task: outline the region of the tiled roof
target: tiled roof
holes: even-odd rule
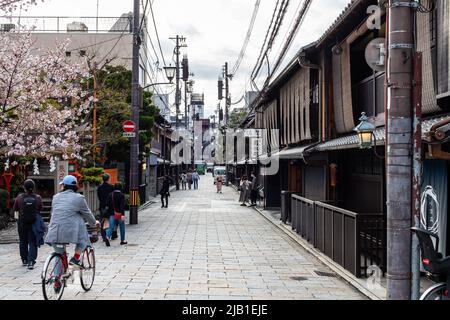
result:
[[[336,19],[332,24],[324,33],[319,39],[316,44],[318,44],[322,43],[336,28],[342,21],[344,21],[346,17],[350,14],[355,7],[361,3],[367,0],[351,0],[346,7]]]
[[[349,149],[358,148],[359,144],[359,139],[357,134],[354,134],[328,141],[317,146],[310,151],[328,151],[345,149]],[[449,118],[449,114],[445,116],[441,116],[426,120],[424,120],[422,124],[423,138],[425,138],[425,133],[429,132],[432,126],[437,123],[445,119]],[[376,138],[377,145],[385,145],[385,136],[386,132],[384,127],[376,129],[374,133]]]

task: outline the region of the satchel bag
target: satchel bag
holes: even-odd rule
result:
[[[122,219],[122,215],[121,213],[116,211],[114,197],[114,193],[112,193],[113,211],[114,209],[114,220],[119,221]]]

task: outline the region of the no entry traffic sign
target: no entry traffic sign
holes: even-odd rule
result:
[[[136,126],[134,122],[130,120],[128,120],[123,123],[123,128],[124,132],[128,133],[132,133],[135,132]]]

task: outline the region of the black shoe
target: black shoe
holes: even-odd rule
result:
[[[27,260],[22,260],[22,266],[27,267],[28,265],[28,264]]]
[[[129,244],[125,241],[121,241],[120,245],[126,245]]]
[[[28,270],[33,270],[34,268],[35,262],[29,262],[27,266]]]
[[[106,246],[109,247],[110,247],[110,243],[108,239],[104,239],[106,240],[104,241]]]
[[[168,208],[168,206],[165,206],[165,208]]]
[[[75,259],[75,257],[72,257],[69,263],[69,265],[71,265],[77,267],[82,268],[82,264],[80,260]]]

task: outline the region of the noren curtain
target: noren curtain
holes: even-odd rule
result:
[[[282,130],[281,134],[282,138],[282,143],[286,145],[298,143],[305,140],[309,140],[312,138],[310,124],[311,87],[310,80],[310,69],[303,68],[295,74],[280,90],[281,126]]]
[[[339,45],[341,50],[338,52],[333,52],[332,57],[332,64],[333,72],[332,70],[333,84],[333,100],[336,129],[338,133],[346,133],[352,131],[355,126],[353,114],[352,96],[351,75],[350,52],[350,39],[348,39]]]

